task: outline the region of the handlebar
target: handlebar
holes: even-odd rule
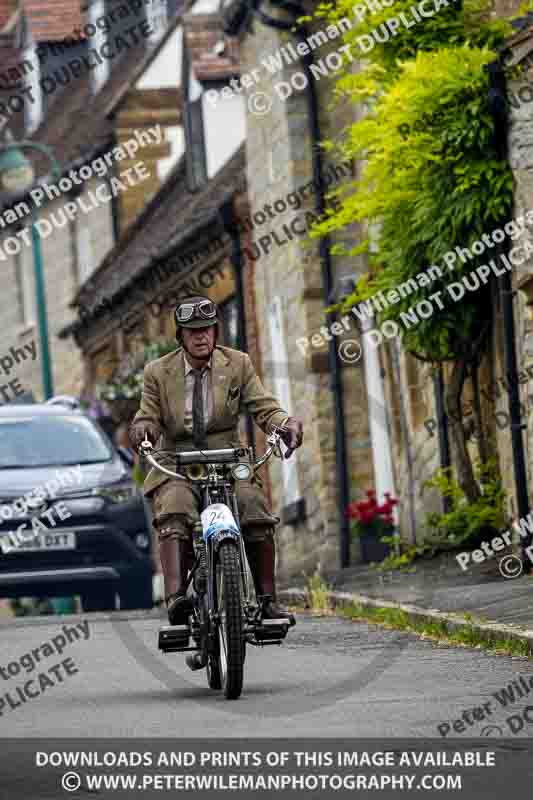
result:
[[[178,454],[178,458],[182,458],[189,463],[227,463],[234,460],[230,455],[238,453],[240,448],[199,451],[191,451]],[[285,429],[276,426],[267,438],[267,449],[263,455],[253,463],[252,469],[254,473],[273,455],[280,458],[284,457],[281,450],[282,433]],[[152,454],[153,445],[146,437],[140,444],[139,449],[141,453],[152,467],[171,477],[188,481],[187,477],[160,464]]]

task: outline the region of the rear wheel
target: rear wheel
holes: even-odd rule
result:
[[[218,627],[219,650],[218,663],[221,682],[226,698],[231,699],[237,699],[242,691],[244,667],[244,653],[245,649],[241,595],[241,581],[239,551],[234,542],[223,542],[219,547],[216,569],[216,582],[217,608],[220,620]]]

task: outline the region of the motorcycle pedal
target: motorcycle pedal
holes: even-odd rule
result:
[[[158,644],[158,648],[166,652],[174,652],[188,648],[190,631],[188,625],[179,625],[175,626],[164,626],[159,630]]]

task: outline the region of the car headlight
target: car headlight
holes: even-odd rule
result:
[[[249,480],[252,475],[252,469],[248,464],[244,463],[239,463],[231,468],[231,473],[236,480]]]
[[[132,482],[126,483],[108,487],[100,487],[93,489],[93,494],[104,498],[113,503],[121,503],[130,502],[138,496],[139,492],[137,485]]]

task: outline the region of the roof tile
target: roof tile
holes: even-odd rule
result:
[[[85,21],[85,17],[80,8],[80,0],[24,0],[24,7],[30,31],[36,41],[58,41],[73,35],[74,29],[79,28]]]
[[[77,301],[81,306],[90,305],[96,296],[105,296],[111,299],[154,267],[155,261],[168,258],[177,250],[184,250],[186,244],[199,238],[201,232],[208,231],[211,239],[217,235],[217,223],[221,206],[236,193],[244,191],[246,183],[245,170],[245,149],[243,144],[201,191],[190,193],[187,188],[185,158],[180,160],[156,196],[126,231],[85,286],[81,288]]]

